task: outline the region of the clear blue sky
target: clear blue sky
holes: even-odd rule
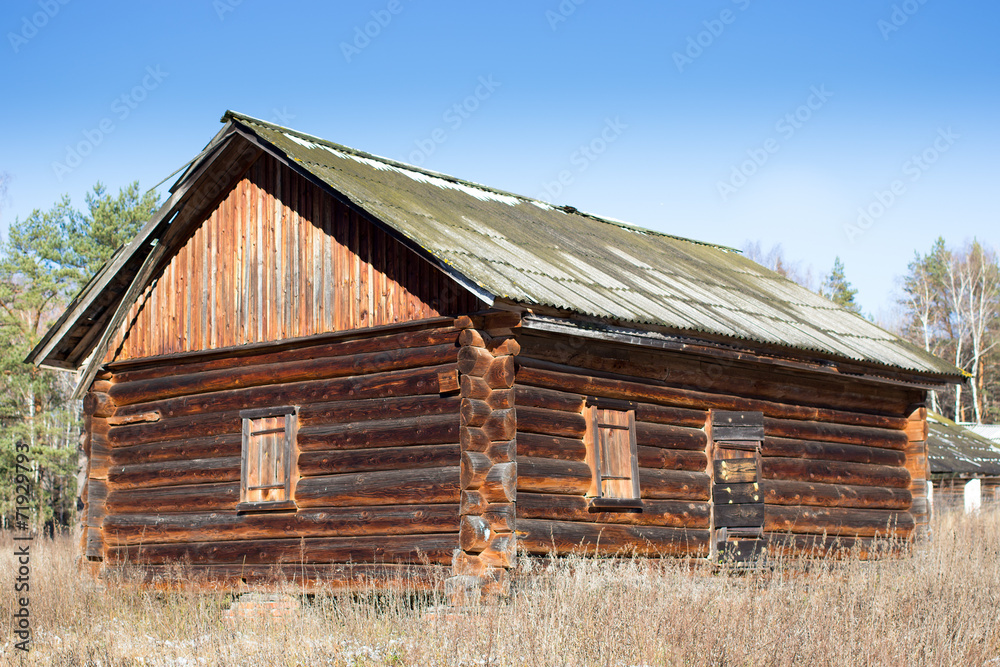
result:
[[[787,255],[824,274],[839,254],[867,312],[881,313],[915,249],[925,251],[939,234],[955,245],[973,237],[999,246],[1000,4],[983,0],[917,0],[638,2],[551,0],[488,3],[385,0],[268,3],[261,1],[87,2],[80,0],[8,0],[0,6],[2,105],[0,169],[13,177],[0,214],[0,229],[67,194],[82,208],[84,195],[99,178],[113,191],[135,179],[148,189],[193,157],[215,133],[224,110],[233,109],[374,153],[667,232],[738,247],[748,240],[783,245]]]

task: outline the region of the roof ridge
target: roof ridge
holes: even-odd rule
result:
[[[381,162],[398,169],[411,171],[457,184],[482,190],[490,193],[514,198],[529,203],[539,203],[570,215],[578,215],[634,232],[653,235],[742,254],[740,250],[723,245],[680,236],[642,227],[613,218],[583,211],[569,205],[559,205],[532,197],[510,192],[486,185],[353,148],[327,139],[231,110],[227,110],[220,121],[225,122],[231,119],[241,122],[261,125],[286,133],[295,135],[299,138],[324,145],[355,156]]]

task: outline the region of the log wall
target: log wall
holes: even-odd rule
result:
[[[458,368],[461,374],[460,396],[461,488],[460,549],[455,555],[449,593],[456,602],[465,601],[469,593],[483,589],[501,591],[507,588],[507,569],[512,566],[516,554],[515,513],[517,466],[515,444],[516,427],[514,385],[514,359],[520,347],[503,320],[511,317],[504,313],[494,313],[474,320],[467,317],[457,319],[455,324],[464,327],[459,340]]]
[[[155,274],[155,278],[131,310],[110,346],[105,362],[181,352],[214,349],[416,320],[477,310],[474,297],[371,222],[268,155],[263,155],[235,180],[233,187],[208,211]]]
[[[672,404],[643,393],[644,382],[633,383],[634,393],[620,381],[592,377],[586,368],[556,367],[545,360],[557,355],[562,343],[522,335],[516,380],[518,477],[517,482],[517,527],[520,547],[530,554],[565,553],[607,554],[632,553],[645,555],[707,556],[709,551],[710,487],[705,426],[708,413],[705,408]],[[621,400],[623,410],[633,403],[642,512],[618,511],[591,512],[586,494],[591,487],[592,471],[586,459],[584,405],[588,396]],[[614,409],[614,401],[601,404]]]
[[[695,383],[696,356],[638,350],[635,362],[628,364],[633,349],[592,343],[579,344],[534,333],[522,336],[516,387],[518,430],[518,530],[523,547],[531,553],[608,552],[633,546],[641,553],[707,555],[710,518],[711,443],[705,427],[710,410],[760,411],[764,416],[765,436],[760,449],[760,491],[764,500],[764,538],[772,550],[781,551],[789,541],[795,548],[867,545],[877,535],[911,536],[913,525],[910,467],[918,464],[908,435],[915,427],[909,406],[923,398],[922,391],[854,381],[839,381],[727,363],[703,382]],[[640,474],[640,493],[645,505],[643,513],[588,513],[585,496],[591,476],[584,459],[582,406],[587,395],[636,403],[636,429]]]
[[[307,584],[329,577],[332,582],[350,582],[345,563],[366,563],[356,582],[374,576],[373,565],[386,564],[389,580],[450,565],[459,542],[460,464],[457,330],[450,319],[436,318],[423,326],[385,327],[349,337],[313,337],[292,348],[261,346],[254,354],[176,357],[170,365],[116,364],[110,381],[97,382],[85,401],[90,421],[109,423],[106,428],[91,426],[90,477],[103,474],[97,450],[108,451],[106,513],[97,524],[98,552],[107,563],[140,562],[155,572],[177,563],[188,563],[197,577],[258,580],[275,564],[297,578],[308,571]],[[294,511],[238,513],[241,439],[240,409],[298,405],[298,432],[293,480]]]

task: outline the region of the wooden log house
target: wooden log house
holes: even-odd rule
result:
[[[966,485],[972,480],[979,480],[982,506],[1000,505],[1000,448],[993,442],[974,431],[931,411],[928,415],[928,451],[930,478],[933,484],[934,509],[938,511],[963,510]]]
[[[229,111],[222,129],[181,175],[160,211],[85,287],[28,358],[37,365],[80,371],[85,410],[85,555],[102,569],[133,562],[155,577],[184,562],[189,573],[219,585],[254,584],[280,573],[307,586],[425,581],[440,573],[460,582],[501,584],[518,555],[627,553],[700,559],[857,545],[864,550],[875,536],[909,536],[926,521],[926,391],[962,380],[961,371],[724,247],[683,239],[401,164]]]

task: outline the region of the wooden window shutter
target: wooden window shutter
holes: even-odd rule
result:
[[[592,483],[589,495],[592,499],[591,506],[595,508],[641,508],[638,471],[634,410],[607,409],[593,403],[584,408],[587,425],[586,441],[588,461],[592,471]]]
[[[241,499],[237,510],[294,508],[291,491],[296,423],[296,409],[292,407],[242,411]]]

